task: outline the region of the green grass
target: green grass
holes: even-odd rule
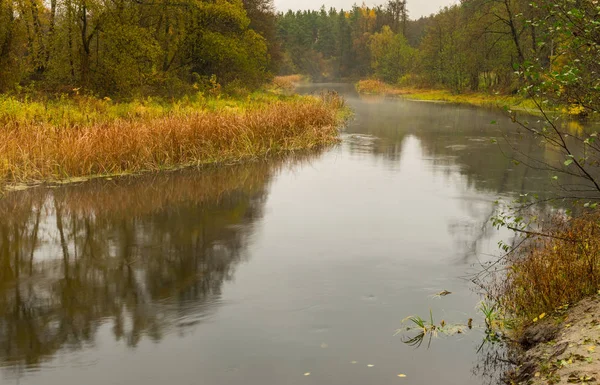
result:
[[[414,100],[451,103],[485,107],[508,109],[515,111],[521,111],[536,115],[540,115],[540,111],[534,102],[527,98],[516,95],[506,95],[498,93],[472,92],[466,92],[457,94],[445,89],[436,89],[393,86],[377,80],[370,79],[359,81],[356,86],[358,92],[363,94],[374,95],[396,96]],[[583,111],[575,106],[570,107],[549,107],[547,112],[557,113],[576,116]]]

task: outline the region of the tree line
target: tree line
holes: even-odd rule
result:
[[[595,0],[464,0],[433,15],[415,20],[409,18],[406,0],[390,0],[387,4],[373,7],[355,5],[349,10],[326,9],[275,13],[272,0],[0,0],[0,92],[29,88],[61,92],[82,89],[104,96],[154,94],[171,96],[222,86],[232,90],[257,87],[276,74],[308,73],[314,80],[375,77],[390,83],[415,86],[440,86],[454,91],[479,90],[514,92],[524,84],[542,84],[540,74],[544,74],[545,87],[559,97],[590,97],[591,86],[598,88],[599,29],[600,9]]]
[[[416,20],[409,19],[405,0],[392,0],[383,6],[354,6],[349,10],[330,10],[289,12],[278,15],[278,35],[282,45],[282,73],[300,72],[308,74],[317,79],[376,77],[388,82],[410,85],[441,86],[457,92],[468,90],[489,90],[515,92],[523,83],[523,75],[520,71],[533,66],[551,76],[554,71],[580,73],[586,72],[598,79],[597,65],[598,55],[600,8],[597,2],[590,0],[463,0],[458,4],[446,7],[436,14]],[[584,62],[590,65],[587,69],[580,64]]]
[[[263,82],[274,72],[277,59],[275,31],[275,14],[271,0],[6,0],[0,0],[0,92],[29,87],[54,91],[62,91],[81,88],[104,95],[128,95],[161,93],[172,96],[216,83],[233,87],[255,87]]]

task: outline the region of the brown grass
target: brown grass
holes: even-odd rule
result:
[[[519,319],[525,321],[534,319],[543,313],[549,313],[567,304],[573,304],[588,296],[596,294],[600,288],[600,212],[594,212],[574,219],[568,220],[558,216],[553,219],[547,229],[542,231],[550,237],[534,237],[509,263],[507,279],[500,288],[500,302],[503,307]]]
[[[356,84],[356,88],[359,93],[366,94],[379,95],[398,96],[408,94],[410,93],[410,90],[403,88],[394,87],[386,83],[376,79],[367,79],[365,80],[361,80]]]
[[[14,121],[0,128],[0,184],[50,180],[61,180],[80,176],[109,175],[175,168],[217,162],[233,162],[245,158],[322,146],[337,141],[339,111],[343,106],[343,100],[335,95],[319,98],[295,98],[283,101],[278,100],[250,109],[225,108],[217,110],[203,110],[142,119],[119,119],[87,125],[61,126],[45,121],[34,120]]]
[[[274,78],[272,84],[274,88],[286,90],[290,90],[294,89],[297,84],[305,80],[305,77],[302,75],[288,75],[284,76],[278,76]]]

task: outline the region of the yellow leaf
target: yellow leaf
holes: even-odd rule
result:
[[[542,319],[546,316],[546,313],[541,313],[543,314],[539,315],[539,319],[541,320]]]
[[[540,377],[541,375],[541,373],[540,372],[536,372],[535,375],[535,377]]]
[[[535,323],[538,322],[538,318],[537,317],[533,319],[534,324]]]
[[[373,364],[369,364],[366,366],[370,367],[374,367],[374,365]]]
[[[407,377],[406,376],[405,374],[398,374],[398,377],[403,378]]]
[[[596,348],[596,346],[590,346],[589,348],[588,346],[588,351],[590,352],[594,352]]]
[[[309,376],[312,374],[309,372],[305,373],[304,372],[304,376]]]

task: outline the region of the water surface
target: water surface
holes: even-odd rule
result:
[[[481,324],[475,308],[481,299],[466,278],[497,251],[497,242],[510,236],[489,227],[498,197],[509,199],[529,192],[547,193],[547,174],[516,166],[491,140],[514,132],[510,120],[498,112],[459,106],[377,98],[359,98],[348,85],[327,85],[344,93],[357,114],[343,134],[342,144],[323,152],[241,165],[93,182],[52,189],[42,188],[11,194],[0,200],[0,372],[2,384],[58,385],[269,384],[483,384],[491,380],[483,354],[476,354],[483,338],[480,330],[434,341],[428,349],[408,347],[395,333],[407,315],[433,313],[438,321],[465,323],[472,317]],[[521,151],[548,157],[533,141],[521,140]],[[441,299],[432,296],[444,289],[453,293]],[[313,86],[302,91],[312,92],[325,86]]]

